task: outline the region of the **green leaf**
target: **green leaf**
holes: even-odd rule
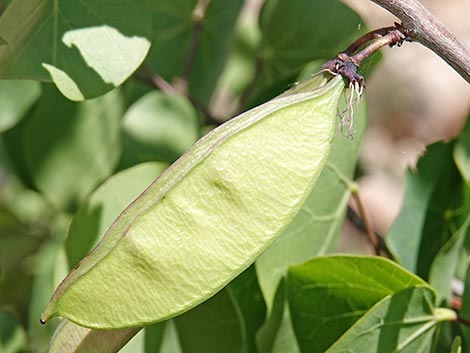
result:
[[[300,349],[298,343],[296,339],[294,330],[292,326],[290,310],[287,301],[285,301],[284,304],[283,316],[278,330],[275,337],[273,344],[273,348],[271,353],[300,353]]]
[[[459,312],[459,316],[465,320],[469,320],[470,316],[470,268],[467,266],[466,274],[464,280],[464,289],[463,294],[461,298],[461,307]],[[460,325],[460,329],[464,344],[467,350],[470,345],[470,327],[465,325]]]
[[[174,319],[183,353],[238,353],[243,351],[243,344],[242,327],[233,302],[227,290],[222,290],[213,297],[182,315],[178,316]]]
[[[262,40],[258,51],[259,69],[256,86],[250,106],[255,105],[272,97],[272,92],[279,92],[291,81],[295,78],[304,65],[314,60],[322,59],[326,60],[335,57],[337,53],[346,48],[356,37],[360,36],[363,32],[358,30],[362,23],[361,19],[343,3],[337,0],[299,0],[295,1],[287,0],[266,0],[260,18],[260,25],[262,33]]]
[[[164,342],[163,342],[165,335],[167,323],[164,322],[144,327],[145,335],[145,353],[154,353],[158,352],[165,353],[161,352],[161,348]],[[176,353],[174,350],[170,353]]]
[[[449,241],[452,245],[452,235],[458,233],[458,229],[462,226],[470,211],[470,203],[467,186],[464,183],[452,159],[452,150],[448,151],[446,156],[448,163],[445,170],[441,174],[429,203],[421,237],[421,242],[419,250],[418,259],[417,274],[429,281],[431,268],[434,261],[441,251],[445,252],[449,250]],[[460,253],[461,242],[457,241],[457,247],[454,251]],[[446,282],[450,281],[453,274],[449,274]],[[455,272],[455,264],[448,268],[449,271],[453,266]],[[451,261],[457,261],[457,259],[448,259]],[[446,265],[450,266],[450,262]]]
[[[260,353],[300,353],[300,351],[292,325],[290,311],[287,299],[285,280],[282,280],[280,283],[275,295],[273,305],[270,316],[267,319],[264,324],[258,332],[257,337],[257,341]]]
[[[137,352],[145,353],[145,332],[144,330],[140,330],[119,352],[120,353],[139,353]]]
[[[272,308],[269,314],[270,315],[266,315],[266,319],[260,329],[258,330],[256,340],[259,353],[268,353],[272,352],[274,343],[282,321],[285,307],[285,303],[287,303],[286,297],[285,282],[283,277],[276,291],[273,299]]]
[[[456,337],[453,342],[450,353],[460,353],[462,352],[461,339],[460,337]]]
[[[424,281],[401,268],[393,262],[380,257],[327,256],[315,258],[304,264],[290,268],[287,280],[288,296],[294,329],[302,352],[323,352],[329,347],[352,325],[374,305],[385,297],[408,287],[419,285],[427,285]]]
[[[455,163],[467,185],[470,187],[470,118],[465,125],[456,142],[454,148],[453,155]]]
[[[193,12],[197,2],[196,0],[179,0],[173,1],[159,0],[152,1],[150,5],[153,21],[154,33],[151,50],[147,62],[154,72],[170,81],[184,74],[183,70],[189,57],[193,56],[192,68],[189,77],[189,91],[194,98],[203,103],[207,104],[225,64],[234,30],[234,26],[243,2],[242,0],[211,0],[208,6],[203,20],[202,29],[194,53],[190,54],[194,22]]]
[[[198,0],[176,0],[172,1],[160,0],[155,0],[148,3],[152,19],[153,30],[152,37],[152,45],[146,62],[153,70],[153,71],[167,80],[171,81],[180,74],[185,61],[190,40],[192,25],[191,21],[193,10]]]
[[[112,7],[107,0],[86,1],[64,0],[59,1],[47,0],[13,0],[0,18],[0,34],[8,43],[0,47],[0,79],[27,79],[54,82],[59,90],[70,100],[81,100],[101,95],[122,84],[142,63],[150,47],[149,35],[151,27],[149,14],[145,7],[145,2],[140,0],[115,0]]]
[[[276,99],[241,115],[209,133],[163,174],[128,208],[119,216],[97,248],[72,271],[55,292],[42,318],[44,322],[57,314],[77,323],[92,328],[118,328],[142,325],[167,319],[190,309],[213,295],[251,264],[290,223],[317,180],[326,161],[335,127],[337,103],[344,86],[343,80],[337,76],[323,88]]]
[[[48,353],[112,353],[117,352],[133,337],[140,331],[140,328],[136,328],[116,330],[93,330],[79,326],[67,320],[63,320],[58,326],[52,337],[49,347]]]
[[[6,135],[5,141],[7,150],[12,157],[17,159],[20,172],[59,209],[73,209],[81,201],[91,193],[96,186],[111,174],[118,160],[120,151],[119,146],[119,128],[120,120],[123,110],[122,100],[118,91],[114,91],[102,97],[81,103],[71,102],[62,97],[53,86],[45,85],[43,89],[43,95],[32,113]]]
[[[163,339],[160,350],[156,352],[163,353],[183,353],[182,349],[180,345],[178,334],[173,320],[169,320],[165,326],[165,329]],[[151,350],[145,353],[155,353]]]
[[[242,0],[211,0],[206,12],[202,29],[201,38],[196,53],[192,70],[189,79],[189,89],[193,97],[204,103],[208,103],[214,89],[225,65],[229,51],[232,45],[235,24],[244,1]]]
[[[444,321],[455,320],[456,314],[448,309],[436,309],[434,293],[429,287],[418,286],[406,289],[386,297],[370,310],[331,347],[325,352],[330,353],[348,352],[353,353],[373,353],[377,352],[386,353],[403,353],[430,352],[434,332],[438,323]]]
[[[16,216],[10,211],[4,208],[0,208],[0,307],[9,307],[12,311],[18,315],[22,314],[28,308],[31,291],[33,275],[28,267],[28,259],[33,255],[48,236],[47,232],[39,230],[33,230],[18,220]]]
[[[350,193],[350,189],[347,184],[353,175],[357,159],[357,155],[361,140],[366,127],[366,108],[364,104],[356,111],[355,117],[356,125],[356,133],[353,141],[349,140],[338,134],[333,141],[326,168],[324,168],[317,183],[293,221],[286,230],[256,262],[256,268],[265,300],[270,311],[275,292],[281,279],[286,273],[289,266],[301,263],[317,255],[322,255],[332,250],[335,246],[337,237],[342,227],[345,213]],[[294,85],[293,89],[298,89]]]
[[[16,353],[21,351],[26,350],[26,333],[17,320],[10,315],[5,312],[0,310],[0,351],[3,353]]]
[[[69,221],[68,217],[64,216],[59,216],[50,226],[53,230],[53,236],[55,237],[43,245],[36,255],[37,262],[36,275],[34,279],[29,310],[29,318],[28,341],[32,347],[37,347],[37,352],[46,352],[47,345],[55,329],[57,322],[54,320],[44,327],[37,323],[42,309],[49,299],[51,290],[55,287],[66,274],[67,269],[65,255],[62,248],[62,242],[59,237],[61,236],[62,238]]]
[[[134,167],[114,175],[108,179],[104,184],[100,186],[80,208],[74,216],[70,225],[65,245],[69,266],[71,268],[94,247],[104,234],[113,221],[126,206],[135,198],[165,169],[167,165],[163,163],[149,162]]]
[[[404,201],[399,215],[393,225],[386,238],[387,244],[401,264],[411,271],[416,272],[421,266],[420,274],[428,275],[429,268],[433,258],[449,237],[446,233],[445,210],[451,203],[456,208],[459,200],[452,202],[452,198],[460,198],[462,193],[456,193],[455,176],[456,178],[455,167],[452,162],[452,152],[453,144],[437,143],[429,146],[426,153],[420,159],[416,167],[417,171],[409,171],[405,177],[405,192]],[[451,200],[442,200],[446,198]]]
[[[36,82],[23,80],[19,81],[0,80],[0,105],[2,108],[0,118],[0,132],[7,130],[13,126],[23,117],[36,101],[40,95],[40,84]]]
[[[244,16],[242,15],[235,28],[233,47],[230,50],[226,64],[220,78],[218,88],[225,92],[229,92],[234,96],[239,96],[251,81],[256,69],[256,55],[261,36],[256,16]]]
[[[431,266],[429,276],[429,282],[435,290],[438,304],[445,301],[451,296],[451,282],[455,276],[460,253],[463,247],[464,241],[469,229],[470,223],[470,211],[467,207],[467,216],[465,222],[449,239],[439,250],[434,259]]]
[[[258,283],[258,280],[254,266],[251,266],[243,272],[232,281],[226,288],[226,289],[232,300],[240,321],[243,345],[243,352],[250,353],[256,353],[256,333],[263,323],[266,315],[266,307],[261,290]]]
[[[143,96],[130,107],[125,114],[122,121],[123,135],[123,153],[121,166],[128,166],[147,161],[158,160],[172,163],[191,146],[199,138],[199,120],[196,112],[187,98],[182,96],[165,94],[158,91],[153,91]]]

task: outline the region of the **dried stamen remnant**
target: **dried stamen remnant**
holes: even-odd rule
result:
[[[334,75],[341,75],[347,80],[349,88],[353,88],[359,96],[361,95],[365,85],[364,77],[360,74],[357,71],[362,61],[374,52],[387,45],[391,47],[395,45],[401,46],[404,41],[409,39],[406,32],[401,24],[396,24],[391,27],[387,27],[375,30],[367,33],[358,39],[353,43],[344,51],[339,53],[337,57],[330,60],[323,65],[323,69]],[[365,45],[364,49],[358,50]]]
[[[344,51],[340,53],[334,58],[326,62],[323,66],[323,70],[328,72],[333,75],[340,75],[347,80],[347,87],[351,89],[350,95],[347,99],[345,112],[340,113],[341,119],[340,123],[342,134],[348,138],[352,138],[353,132],[353,119],[354,103],[360,102],[365,86],[365,81],[363,76],[357,72],[360,65],[363,60],[379,49],[387,45],[391,47],[395,45],[401,46],[405,40],[410,40],[402,24],[395,23],[395,26],[381,28],[367,33],[358,39],[353,43]]]
[[[323,65],[323,69],[328,72],[334,75],[340,75],[344,77],[347,81],[348,87],[353,88],[360,96],[365,86],[365,82],[363,76],[357,72],[358,66],[352,61],[350,57],[345,58],[346,54],[340,53],[337,57],[329,61]]]

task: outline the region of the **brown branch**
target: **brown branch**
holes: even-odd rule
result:
[[[391,47],[395,45],[401,46],[404,41],[408,40],[407,36],[403,31],[403,26],[395,22],[395,26],[381,28],[367,33],[358,39],[353,43],[344,51],[340,53],[334,58],[326,62],[322,67],[322,69],[334,75],[340,75],[345,78],[349,87],[355,89],[360,97],[365,86],[364,77],[360,74],[357,71],[362,61],[379,49],[387,45]],[[364,46],[366,47],[356,53],[353,53]]]
[[[457,317],[456,322],[464,325],[465,326],[470,327],[470,320],[465,319],[460,317]]]
[[[355,202],[358,209],[358,211],[361,217],[364,224],[366,233],[368,237],[368,239],[370,243],[374,249],[376,255],[380,255],[380,251],[379,240],[370,223],[364,206],[359,195],[358,191],[357,190],[353,192],[352,191],[352,196]]]
[[[144,67],[139,71],[143,74],[135,77],[149,84],[155,88],[167,94],[180,94],[186,97],[190,101],[192,105],[201,115],[203,124],[217,125],[217,126],[221,124],[221,121],[213,116],[207,107],[202,103],[193,97],[188,93],[177,89],[168,82],[162,77],[154,72],[148,67]]]
[[[369,45],[357,53],[350,57],[350,59],[358,68],[362,61],[374,52],[387,45],[392,46],[396,44],[401,44],[407,37],[397,28],[393,27],[389,27],[389,32],[379,37]]]
[[[153,72],[152,71],[149,67],[143,66],[140,71],[142,72],[143,76],[138,76],[136,77],[146,81],[154,87],[159,90],[165,93],[170,94],[174,94],[178,93],[176,89],[168,82],[162,77],[159,75]]]
[[[350,205],[348,205],[347,212],[347,218],[351,223],[355,227],[362,232],[366,233],[369,240],[369,238],[364,221],[356,212]],[[394,259],[393,255],[389,249],[385,241],[383,236],[378,233],[377,231],[373,231],[377,240],[377,245],[380,250],[380,252],[384,254],[387,258]]]
[[[386,27],[377,29],[369,32],[365,34],[359,38],[354,42],[346,49],[342,52],[350,56],[354,53],[362,46],[374,39],[380,38],[381,37],[387,34],[391,31],[396,29],[395,25],[390,27]]]
[[[432,50],[443,59],[459,73],[466,81],[470,83],[470,49],[463,44],[459,42],[455,36],[426,8],[417,0],[371,0],[393,14],[402,21],[403,27],[407,36],[412,40],[418,42]]]
[[[187,54],[183,66],[181,75],[178,81],[178,85],[182,86],[183,90],[187,90],[187,86],[189,78],[194,62],[202,33],[203,29],[203,23],[207,8],[212,0],[198,0],[198,1],[193,11],[192,16],[193,29],[192,30],[191,37]]]

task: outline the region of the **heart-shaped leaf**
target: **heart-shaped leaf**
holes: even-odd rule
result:
[[[340,353],[344,352],[357,353],[402,353],[431,352],[432,338],[439,322],[456,320],[456,313],[448,309],[435,308],[435,298],[433,290],[427,286],[417,286],[405,289],[395,294],[386,297],[375,306],[344,334],[326,353]]]
[[[374,305],[385,297],[406,288],[417,285],[427,285],[424,281],[401,268],[396,264],[383,258],[347,256],[328,256],[316,258],[304,264],[296,266],[290,268],[288,276],[288,296],[293,324],[302,352],[323,352],[330,346],[356,321],[361,317]]]
[[[0,36],[8,43],[0,47],[0,79],[27,79],[54,82],[60,91],[68,98],[75,101],[99,96],[122,84],[138,67],[143,61],[150,47],[150,16],[142,0],[114,0],[111,5],[107,0],[80,1],[71,0],[13,0],[0,18]]]

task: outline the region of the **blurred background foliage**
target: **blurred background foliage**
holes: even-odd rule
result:
[[[388,26],[395,20],[383,10],[365,1],[299,0],[211,0],[200,23],[195,18],[196,0],[137,1],[151,18],[150,50],[141,67],[121,86],[101,96],[81,102],[73,102],[64,97],[53,84],[24,80],[0,80],[0,353],[45,352],[58,321],[39,326],[39,317],[59,281],[98,241],[121,210],[201,136],[228,119],[283,92],[295,82],[308,76],[370,27]],[[406,166],[414,166],[425,145],[457,137],[469,113],[470,91],[468,84],[426,49],[408,43],[401,48],[374,55],[362,68],[367,76],[367,100],[356,113],[356,136],[352,142],[338,136],[322,179],[290,228],[257,262],[212,299],[174,320],[144,328],[123,348],[124,352],[192,353],[197,352],[307,352],[310,347],[299,347],[289,317],[283,279],[289,266],[332,251],[371,253],[365,237],[349,223],[342,225],[351,190],[338,178],[338,171],[352,180],[355,173],[372,225],[381,235],[390,232],[389,246],[406,267],[438,287],[438,300],[448,302],[451,295],[450,280],[456,277],[467,283],[468,228],[469,144],[468,126],[460,138],[434,145],[418,166],[419,174],[409,171],[403,184]],[[424,1],[467,45],[470,41],[467,0],[442,1]],[[403,238],[414,223],[414,245],[403,247]],[[450,325],[443,330],[442,341],[449,340],[456,328]],[[461,299],[463,313],[469,312],[468,292]],[[464,343],[469,345],[470,333],[463,331]],[[8,1],[0,1],[5,16]],[[397,219],[404,194],[403,210]],[[354,167],[359,152],[359,169]],[[321,208],[314,200],[323,199]],[[442,216],[447,210],[459,210]],[[363,133],[364,143],[358,153]],[[444,266],[449,272],[437,271]],[[341,242],[335,242],[342,231]]]

